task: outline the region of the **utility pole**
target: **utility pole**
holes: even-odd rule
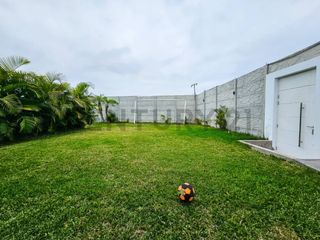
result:
[[[199,83],[195,83],[191,85],[191,89],[193,86],[194,94],[194,105],[195,103],[194,112],[195,112],[194,115],[194,119],[196,119],[197,107],[196,91],[195,87],[198,85],[198,84]]]

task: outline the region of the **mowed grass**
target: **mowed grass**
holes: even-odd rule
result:
[[[296,164],[260,154],[237,142],[250,136],[225,132],[200,126],[156,125],[113,125],[97,124],[87,129],[53,136],[42,137],[38,139],[0,147],[0,239],[174,239],[320,239],[320,174]],[[189,205],[182,205],[176,198],[178,184],[189,181],[195,187],[197,195],[195,201]]]

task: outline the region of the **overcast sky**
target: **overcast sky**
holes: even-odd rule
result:
[[[192,94],[190,83],[198,82],[197,92],[199,92],[231,80],[267,63],[276,60],[314,43],[320,40],[320,0],[253,0],[249,1],[207,0],[90,0],[0,0],[0,57],[15,55],[27,57],[32,63],[23,69],[40,73],[51,72],[61,72],[72,85],[82,81],[91,82],[94,87],[94,93],[112,96],[125,95]]]

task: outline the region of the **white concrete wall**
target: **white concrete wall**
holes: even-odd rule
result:
[[[265,102],[266,106],[265,113],[265,122],[264,133],[266,137],[272,140],[273,136],[273,131],[274,126],[273,121],[275,113],[274,112],[276,108],[274,104],[275,104],[275,92],[277,91],[276,87],[277,87],[275,80],[278,77],[283,76],[286,74],[291,74],[298,71],[302,71],[308,68],[316,67],[320,54],[320,42],[317,43],[278,61],[268,64],[267,68],[266,91],[266,98]],[[317,94],[317,101],[319,107],[320,105],[320,94]],[[318,81],[316,87],[318,93],[320,93]],[[320,119],[320,113],[316,112],[317,119]],[[316,74],[319,74],[318,70]]]
[[[197,112],[195,118],[194,95],[188,95],[155,96],[147,97],[110,97],[118,100],[119,105],[109,108],[116,113],[120,121],[126,121],[127,119],[132,123],[134,120],[135,101],[137,104],[137,108],[141,113],[141,118],[137,119],[138,122],[161,122],[161,114],[171,118],[173,122],[183,123],[183,116],[184,102],[187,101],[187,117],[190,122],[197,118],[207,122],[210,126],[215,126],[215,118],[214,109],[224,106],[228,108],[227,121],[228,129],[260,136],[263,136],[264,125],[264,98],[266,66],[264,66],[235,80],[233,80],[221,85],[205,91],[197,95]]]
[[[304,61],[290,66],[273,72],[268,74],[266,78],[266,94],[265,107],[266,105],[265,114],[265,127],[264,129],[265,135],[268,139],[273,140],[273,148],[276,144],[276,135],[277,127],[276,129],[277,121],[277,98],[276,96],[278,91],[277,86],[277,81],[279,78],[294,74],[305,71],[309,69],[316,68],[316,102],[315,106],[320,106],[320,57],[316,57],[309,60]],[[316,141],[319,147],[319,159],[320,157],[320,111],[315,111],[314,134],[317,140]]]
[[[109,108],[111,111],[115,112],[119,120],[119,121],[123,122],[127,121],[132,122],[136,121],[137,122],[163,122],[162,115],[166,118],[170,118],[171,122],[180,123],[184,123],[184,113],[189,120],[192,121],[194,112],[194,99],[192,95],[170,95],[166,96],[125,96],[109,97],[118,101],[119,104]]]
[[[244,132],[249,133],[254,135],[263,136],[264,120],[265,89],[265,84],[266,66],[263,66],[237,79],[237,109],[236,130],[240,132]]]
[[[268,69],[268,73],[271,73],[285,68],[311,59],[320,56],[320,42],[317,43],[311,46],[301,50],[295,53],[277,61],[270,64],[269,63]]]
[[[266,86],[266,74],[278,71],[320,56],[320,42],[314,45],[293,54],[285,58],[259,68],[238,78],[216,87],[210,89],[197,95],[197,111],[195,116],[194,95],[183,95],[142,97],[130,96],[112,97],[119,101],[119,105],[111,108],[117,115],[120,121],[126,121],[127,119],[132,123],[134,119],[134,103],[137,102],[137,109],[145,111],[141,115],[140,122],[161,122],[161,114],[168,115],[171,113],[172,122],[181,122],[176,116],[177,108],[180,112],[184,107],[184,100],[187,101],[187,114],[189,121],[196,118],[203,120],[214,127],[214,117],[213,110],[221,106],[226,106],[229,110],[228,118],[227,120],[229,129],[241,132],[249,133],[254,135],[270,137],[270,126],[265,123],[271,115],[270,109],[265,109],[265,102],[273,101],[274,95],[265,100],[265,90],[270,91],[271,85]],[[177,99],[177,101],[158,101],[161,99]],[[320,111],[316,113],[320,120]],[[320,87],[318,83],[317,88],[318,93]],[[320,106],[320,101],[317,105]]]

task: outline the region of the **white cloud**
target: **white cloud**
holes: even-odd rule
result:
[[[257,67],[298,50],[319,40],[320,34],[318,30],[320,1],[287,0],[283,1],[248,1],[172,0],[132,0],[94,1],[76,0],[60,1],[48,0],[44,1],[30,0],[26,1],[10,0],[1,0],[0,5],[0,35],[1,41],[0,56],[19,55],[29,58],[32,63],[25,69],[39,72],[54,71],[63,72],[73,85],[82,81],[88,81],[94,84],[96,93],[103,93],[107,95],[144,95],[167,94],[185,94],[192,93],[191,82],[199,82],[199,91],[210,88],[253,70]]]

